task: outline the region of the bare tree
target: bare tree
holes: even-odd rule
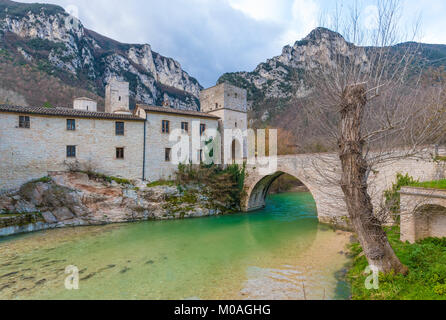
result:
[[[357,234],[370,265],[380,272],[387,273],[393,271],[400,273],[407,273],[407,269],[396,256],[382,227],[381,222],[376,216],[369,192],[368,182],[377,165],[408,157],[414,157],[423,153],[427,144],[436,142],[443,134],[446,122],[446,112],[443,86],[424,80],[427,67],[419,57],[419,45],[413,42],[400,43],[402,39],[409,37],[400,32],[400,15],[402,8],[400,0],[376,0],[376,15],[368,18],[368,26],[364,27],[362,12],[359,1],[349,8],[349,15],[341,15],[337,11],[331,22],[344,36],[348,43],[335,48],[330,61],[323,62],[307,71],[306,82],[313,88],[312,93],[304,103],[310,116],[338,152],[341,162],[342,176],[339,182],[343,192],[352,226]],[[414,38],[420,26],[416,25],[410,39]],[[321,37],[327,36],[326,30],[319,30]],[[340,17],[349,17],[340,22]]]

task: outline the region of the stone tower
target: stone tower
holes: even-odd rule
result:
[[[115,78],[111,78],[109,82],[106,87],[105,94],[105,113],[112,113],[127,114],[131,113],[129,106],[129,82],[120,81]]]
[[[248,128],[247,103],[247,91],[227,83],[223,83],[202,91],[200,97],[201,111],[220,117],[221,121],[220,126],[223,145],[222,152],[222,156],[226,164],[232,157],[232,162],[242,163],[243,159],[247,157],[247,138],[235,135],[244,134]],[[224,142],[225,130],[230,128],[234,134],[232,141],[232,150],[228,150],[228,144]]]

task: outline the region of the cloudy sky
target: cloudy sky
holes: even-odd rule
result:
[[[252,71],[257,64],[281,53],[282,47],[301,39],[326,19],[320,19],[334,11],[336,1],[330,0],[151,0],[40,0],[46,2],[60,5],[79,17],[86,27],[116,40],[127,43],[149,43],[154,51],[177,60],[188,73],[198,79],[203,86],[212,86],[223,73],[237,71]],[[422,30],[418,40],[429,43],[439,43],[446,44],[446,0],[401,0],[403,8],[402,24],[409,26],[416,18],[421,21]],[[364,21],[369,26],[376,11],[375,0],[359,0],[363,9]],[[339,0],[338,4],[347,9],[355,0]],[[36,0],[22,0],[19,2],[36,2]]]

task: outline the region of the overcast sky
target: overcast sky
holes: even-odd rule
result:
[[[251,71],[261,62],[280,54],[283,46],[290,44],[306,36],[309,32],[320,24],[321,17],[334,10],[335,0],[144,0],[48,0],[44,2],[60,5],[76,13],[86,27],[106,36],[125,43],[149,43],[154,51],[177,60],[188,73],[199,80],[204,87],[212,86],[223,73],[237,71]],[[403,13],[403,21],[412,21],[421,15],[422,32],[418,40],[429,43],[446,43],[446,0],[402,0],[404,8]],[[375,0],[360,0],[364,9],[364,15],[373,17]],[[351,6],[354,0],[339,1],[346,7]],[[22,0],[19,2],[37,2],[30,0]]]

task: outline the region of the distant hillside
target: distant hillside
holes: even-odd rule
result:
[[[284,152],[289,151],[289,146],[298,146],[299,150],[325,151],[325,147],[316,139],[312,140],[313,131],[308,128],[302,113],[301,100],[309,94],[311,89],[305,81],[305,74],[325,63],[335,63],[335,55],[352,56],[359,57],[361,61],[368,62],[370,53],[380,48],[368,47],[358,47],[346,41],[340,34],[324,28],[317,28],[306,37],[292,46],[285,46],[280,56],[274,57],[258,65],[252,72],[243,72],[227,73],[221,76],[217,83],[228,82],[248,90],[248,98],[251,109],[250,115],[251,123],[254,127],[272,127],[282,129],[278,140],[283,144],[279,147]],[[418,56],[415,62],[431,67],[446,67],[446,45],[417,44]],[[412,43],[404,43],[393,47],[395,54],[399,54]],[[296,150],[292,147],[292,151]]]
[[[26,4],[5,0],[0,0],[0,102],[41,105],[47,101],[54,105],[71,106],[73,97],[84,96],[99,100],[99,106],[103,105],[104,88],[109,78],[115,76],[130,82],[131,98],[132,106],[137,102],[160,105],[167,98],[175,108],[197,110],[199,106],[199,93],[202,88],[196,79],[192,78],[183,70],[178,62],[152,51],[149,44],[124,44],[105,37],[83,27],[81,22],[67,14],[64,9],[58,6],[45,4]]]

